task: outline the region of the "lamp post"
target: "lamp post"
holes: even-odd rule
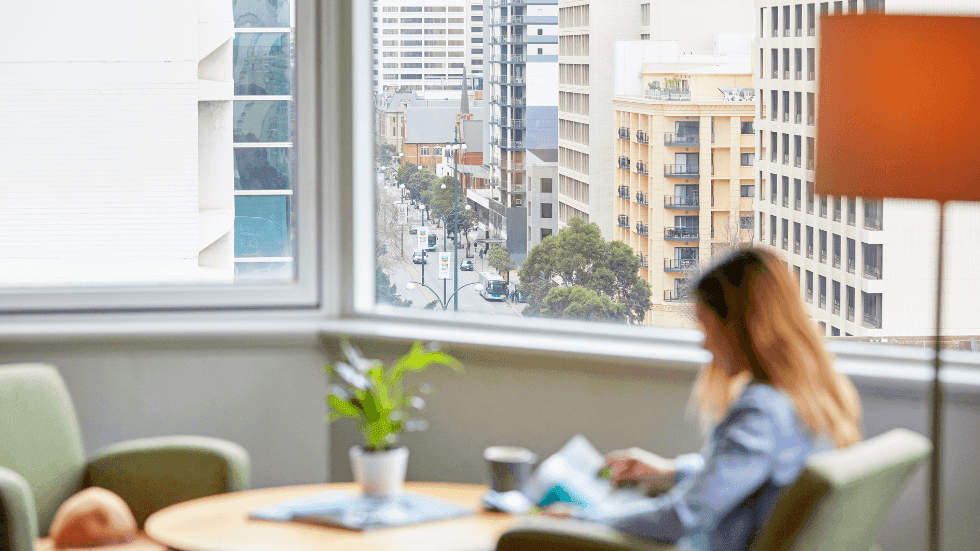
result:
[[[413,280],[406,284],[406,289],[410,291],[415,289],[416,284],[422,285],[431,291],[435,295],[437,300],[444,311],[447,310],[450,298],[457,304],[458,296],[458,292],[464,288],[475,284],[475,290],[480,291],[484,288],[478,281],[465,284],[455,289],[454,293],[448,297],[444,298],[440,298],[435,290],[423,283],[419,282]]]
[[[458,290],[458,242],[458,198],[459,180],[458,173],[459,155],[462,148],[465,148],[465,144],[461,144],[459,140],[459,125],[454,130],[454,192],[454,249],[453,253],[454,273],[454,290]],[[454,305],[454,311],[458,311],[458,297],[455,291],[453,295]]]
[[[447,237],[448,231],[448,226],[446,222],[449,216],[455,216],[459,205],[454,205],[453,209],[446,213],[435,206],[430,204],[428,208],[431,208],[437,212],[441,220],[443,220],[444,240],[443,250],[448,251]],[[444,291],[443,295],[447,296],[447,282],[444,278]],[[458,245],[457,244],[458,235],[454,234],[454,246]],[[471,210],[471,206],[467,204],[464,208],[466,211]],[[446,185],[444,183],[440,185],[440,189],[446,189]],[[458,289],[455,285],[453,289]]]
[[[406,224],[402,224],[403,232],[402,239],[400,240],[401,250],[401,255],[404,259],[404,249],[405,229],[407,226],[408,221],[407,218],[407,213],[406,215]],[[404,194],[405,184],[403,183],[399,185],[401,197],[401,204],[404,204]]]

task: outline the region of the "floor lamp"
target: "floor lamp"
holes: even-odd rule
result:
[[[940,203],[934,374],[930,392],[932,452],[929,485],[929,550],[940,550],[941,518],[941,486],[943,390],[939,380],[942,318],[943,244],[946,201],[980,201],[980,39],[980,18],[870,14],[850,16],[824,16],[821,20],[819,98],[815,187],[817,193],[848,197],[932,199]]]

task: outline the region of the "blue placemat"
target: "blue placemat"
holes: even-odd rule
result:
[[[386,498],[373,498],[337,492],[324,492],[275,504],[251,511],[248,518],[261,520],[304,522],[339,527],[360,531],[380,528],[406,526],[433,521],[463,517],[474,514],[474,510],[440,499],[416,493],[404,493],[396,497]]]

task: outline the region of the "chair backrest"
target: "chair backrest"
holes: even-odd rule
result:
[[[0,465],[18,473],[26,479],[33,493],[37,509],[38,526],[42,536],[46,535],[57,508],[69,497],[80,489],[84,472],[84,454],[77,417],[64,381],[54,367],[42,364],[21,364],[0,367]]]
[[[775,506],[755,545],[755,551],[811,551],[832,549],[836,551],[868,551],[874,544],[892,504],[896,500],[919,465],[932,449],[931,441],[907,429],[894,429],[848,448],[814,454],[796,482],[788,487]]]

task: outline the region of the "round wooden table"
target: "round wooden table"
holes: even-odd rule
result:
[[[341,491],[358,494],[358,485],[349,484],[323,484],[261,489],[212,496],[170,506],[151,515],[145,524],[146,534],[159,543],[179,551],[308,551],[314,549],[333,549],[347,551],[421,550],[430,551],[492,551],[500,535],[518,521],[517,517],[508,514],[483,512],[479,499],[487,490],[487,486],[444,483],[406,483],[405,490],[444,499],[473,509],[478,512],[472,516],[405,527],[359,532],[296,522],[281,522],[252,520],[248,518],[249,512],[257,508],[326,491]]]

